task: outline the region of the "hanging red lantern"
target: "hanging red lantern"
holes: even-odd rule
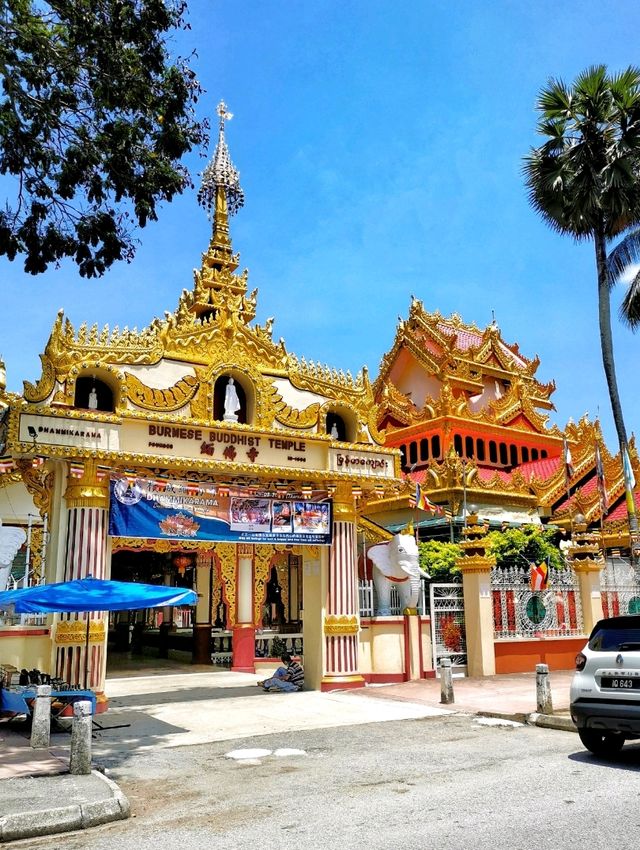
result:
[[[174,556],[173,560],[173,564],[181,575],[184,575],[185,571],[192,566],[192,560],[188,555],[181,554]]]

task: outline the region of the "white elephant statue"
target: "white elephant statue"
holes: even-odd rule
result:
[[[376,615],[382,616],[391,614],[390,595],[392,584],[396,585],[400,597],[401,609],[416,609],[419,600],[421,587],[421,577],[430,578],[429,574],[420,568],[418,544],[411,534],[397,534],[387,542],[374,545],[367,550],[367,556],[373,564],[373,580],[377,595],[377,604]]]
[[[0,591],[4,591],[6,588],[13,561],[17,553],[26,540],[26,533],[23,528],[3,526],[0,519]]]

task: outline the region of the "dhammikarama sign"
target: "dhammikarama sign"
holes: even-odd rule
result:
[[[326,545],[331,543],[332,521],[332,503],[329,499],[282,498],[256,492],[193,482],[123,477],[111,480],[109,532],[110,536],[193,541],[221,541],[251,543],[270,543]]]

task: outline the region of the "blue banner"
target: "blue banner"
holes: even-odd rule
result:
[[[277,497],[252,491],[221,487],[211,484],[182,481],[160,481],[138,478],[119,478],[111,481],[109,532],[110,536],[191,541],[224,541],[242,543],[270,543],[304,545],[330,545],[332,530],[332,504],[329,499],[315,500],[302,497]]]

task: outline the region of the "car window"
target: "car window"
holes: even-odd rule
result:
[[[618,627],[616,628],[600,628],[591,638],[588,645],[592,651],[599,651],[640,650],[640,627],[634,628],[633,627],[623,628]]]

